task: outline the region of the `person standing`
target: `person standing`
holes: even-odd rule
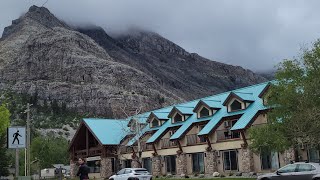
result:
[[[80,180],[88,180],[89,178],[88,174],[89,174],[90,169],[89,168],[85,163],[85,162],[84,158],[79,158],[78,160],[79,166],[80,164],[79,169],[77,173],[77,176],[79,176]]]

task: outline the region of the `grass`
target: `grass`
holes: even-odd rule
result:
[[[240,178],[242,177],[232,178],[228,177],[222,178],[216,177],[218,178],[186,178],[182,179],[170,178],[158,178],[162,180],[168,180],[166,179],[170,180],[168,179],[175,180],[200,180],[202,179],[207,180],[219,180],[217,179],[226,180],[256,180],[256,178]]]

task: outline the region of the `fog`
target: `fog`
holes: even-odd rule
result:
[[[46,0],[40,1],[2,0],[0,8],[0,33],[2,34],[3,28],[10,25],[12,20],[17,18],[29,9],[30,5],[45,6],[59,18],[72,25],[86,25],[91,24],[100,26],[112,35],[127,33],[128,29],[135,27],[155,32],[172,41],[190,52],[194,52],[212,60],[245,67],[255,71],[269,71],[281,60],[299,55],[301,47],[308,47],[313,42],[320,37],[320,10],[320,1],[309,1],[279,0],[267,1],[245,0],[238,1],[234,0],[223,0],[219,1],[207,0],[128,0],[50,0],[45,4]]]

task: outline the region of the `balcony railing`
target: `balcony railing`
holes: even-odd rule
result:
[[[196,135],[198,134],[193,134],[189,135],[186,135],[187,141],[187,145],[192,145],[201,144],[206,142],[206,139],[204,137],[200,137]]]
[[[219,130],[215,131],[217,132],[217,140],[220,141],[228,140],[233,139],[240,139],[240,133],[238,132],[234,132],[227,129],[223,130]]]
[[[162,139],[161,142],[161,147],[164,148],[176,147],[177,146],[177,142],[175,141],[170,141],[170,139],[168,138],[164,138],[166,139]]]
[[[141,142],[141,145],[142,151],[146,151],[153,150],[153,148],[152,144],[148,144],[145,142]]]
[[[100,147],[92,147],[91,149],[90,147],[88,151],[86,149],[82,150],[79,150],[75,151],[75,157],[84,157],[93,156],[97,156],[102,154],[102,148]],[[88,152],[88,154],[86,153]]]
[[[131,153],[132,151],[132,147],[125,146],[121,146],[120,149],[120,153]]]

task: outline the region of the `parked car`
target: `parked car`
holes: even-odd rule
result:
[[[152,180],[152,176],[146,169],[142,168],[125,168],[123,169],[122,169],[114,175],[109,178],[109,180]]]
[[[318,163],[298,162],[297,163],[289,164],[281,168],[275,172],[273,173],[262,175],[257,178],[257,180],[320,180],[320,164]]]

